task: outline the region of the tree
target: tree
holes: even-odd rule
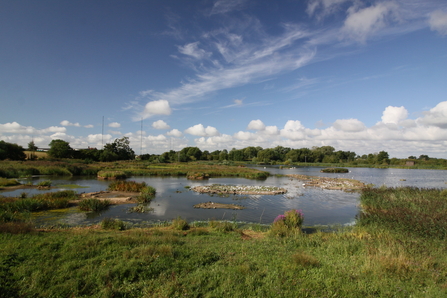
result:
[[[26,156],[24,152],[23,153],[24,149],[23,147],[16,144],[9,143],[2,140],[0,142],[0,160],[10,159],[11,160],[25,160]]]
[[[390,162],[389,155],[388,153],[384,151],[380,151],[377,155],[377,163],[380,164],[386,164],[384,163],[389,164]]]
[[[129,146],[130,142],[128,137],[123,137],[119,139],[117,139],[112,143],[107,143],[104,147],[104,151],[101,155],[101,160],[105,161],[122,160],[130,160],[135,159],[135,153],[131,147]]]
[[[50,147],[50,151],[49,149],[48,154],[50,157],[57,158],[71,158],[73,154],[73,150],[70,146],[69,143],[65,141],[60,139],[55,139],[57,140],[52,140],[49,145]]]
[[[39,148],[35,145],[34,141],[32,141],[28,143],[28,150],[31,151],[35,151]]]

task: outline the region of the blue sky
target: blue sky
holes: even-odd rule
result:
[[[40,147],[47,147],[52,139],[65,139],[74,148],[101,147],[106,143],[127,135],[136,153],[160,153],[193,145],[209,151],[251,146],[305,148],[328,145],[360,154],[388,151],[391,157],[405,158],[411,155],[447,158],[447,18],[447,0],[308,0],[260,1],[256,0],[172,1],[116,1],[106,0],[50,1],[4,0],[0,5],[0,139],[25,146],[32,140]]]

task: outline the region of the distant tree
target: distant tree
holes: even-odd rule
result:
[[[272,161],[275,156],[275,153],[273,149],[264,149],[260,151],[259,150],[257,157],[258,162],[268,162]]]
[[[6,142],[2,140],[0,142],[0,160],[10,159],[11,160],[25,160],[26,156],[24,152],[23,153],[24,149],[23,147],[16,144]]]
[[[257,157],[258,149],[255,147],[251,146],[243,149],[244,153],[244,159],[247,160],[251,160],[255,157]]]
[[[225,149],[223,149],[219,154],[219,161],[228,160],[228,151]]]
[[[134,150],[130,147],[130,142],[128,137],[123,137],[119,139],[115,139],[114,143],[108,143],[104,146],[104,150],[102,154],[101,155],[101,159],[102,161],[125,160],[130,160],[135,159],[135,154]]]
[[[52,140],[49,145],[50,147],[48,154],[50,157],[57,158],[72,158],[73,154],[73,149],[70,147],[69,142],[59,139],[55,139],[57,140]]]
[[[416,156],[409,156],[408,159],[416,159]]]
[[[429,156],[427,155],[420,155],[418,159],[421,160],[427,160],[425,161],[429,160]]]
[[[28,150],[31,151],[35,151],[39,148],[35,145],[34,141],[32,141],[28,143]]]
[[[388,153],[384,151],[381,151],[377,154],[376,159],[377,164],[385,164],[383,163],[389,164],[390,162],[389,155]]]

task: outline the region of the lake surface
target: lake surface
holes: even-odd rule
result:
[[[56,210],[35,214],[36,224],[55,224],[82,225],[95,224],[108,217],[117,218],[135,224],[169,221],[180,216],[188,221],[223,220],[232,220],[255,223],[270,224],[276,216],[290,209],[301,209],[305,215],[304,226],[337,224],[346,225],[355,223],[355,218],[359,211],[359,194],[333,190],[305,187],[302,181],[285,177],[272,176],[263,181],[240,178],[213,178],[204,181],[188,180],[183,177],[134,177],[127,179],[139,182],[143,181],[156,188],[157,192],[154,200],[148,205],[155,210],[148,213],[128,213],[128,209],[136,204],[129,204],[112,206],[100,214],[81,212],[75,207],[63,210]],[[315,176],[352,178],[376,186],[384,185],[393,187],[400,186],[414,186],[424,188],[447,188],[447,171],[437,170],[378,169],[370,168],[349,168],[350,172],[345,174],[336,174],[320,173],[321,168],[315,167],[303,167],[279,170],[279,166],[267,166],[265,167],[253,167],[274,174],[299,174]],[[248,195],[212,196],[208,194],[200,194],[185,188],[208,184],[247,185],[266,185],[286,188],[288,192],[283,195]],[[106,190],[110,182],[94,178],[76,177],[41,177],[32,179],[34,184],[41,180],[52,180],[53,186],[71,184],[80,185],[86,187],[74,189],[79,193]],[[195,209],[193,205],[209,201],[241,205],[247,208],[243,210],[217,209]],[[19,189],[0,193],[4,196],[18,196],[25,191],[30,195],[43,192],[39,190]],[[57,191],[68,188],[60,187],[50,191]]]

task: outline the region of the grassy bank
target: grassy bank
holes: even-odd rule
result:
[[[210,222],[207,226],[195,226],[192,222],[185,229],[172,226],[118,231],[124,227],[113,221],[114,230],[105,230],[100,227],[32,232],[19,234],[0,233],[0,275],[3,280],[0,291],[10,296],[33,297],[218,297],[447,297],[447,244],[444,230],[447,225],[440,215],[446,213],[446,191],[411,188],[381,188],[363,190],[361,197],[363,213],[357,226],[330,233],[317,232],[310,234],[294,233],[287,237],[278,238],[267,232],[252,230],[239,230],[231,223]]]

